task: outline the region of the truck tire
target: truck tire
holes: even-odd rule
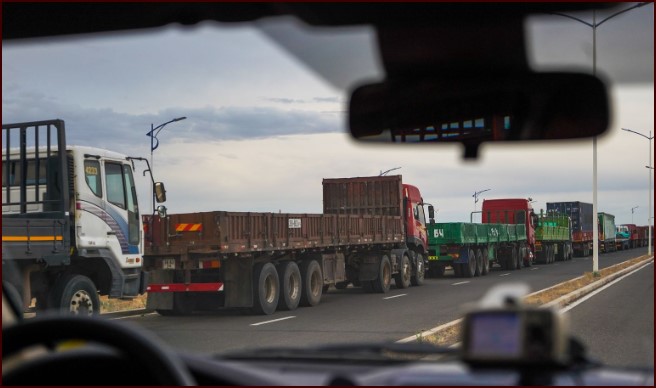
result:
[[[301,274],[302,288],[300,304],[302,306],[316,306],[320,301],[323,290],[323,277],[320,265],[316,260],[311,260],[309,261],[304,261],[301,266]]]
[[[511,270],[516,270],[517,268],[517,253],[514,247],[512,248],[511,248],[509,252],[509,256],[505,259],[508,261],[508,269]]]
[[[297,264],[293,261],[285,261],[278,268],[278,275],[280,280],[281,288],[280,296],[278,302],[278,309],[283,310],[294,310],[299,306],[301,295],[301,275]]]
[[[383,255],[380,261],[378,278],[372,281],[373,291],[380,293],[386,293],[389,291],[391,284],[391,263],[387,255]]]
[[[482,275],[484,276],[488,274],[489,273],[490,267],[488,255],[488,250],[486,249],[485,248],[482,252]]]
[[[482,254],[479,248],[476,251],[476,263],[475,276],[482,276],[483,269],[482,266],[483,266],[482,259]]]
[[[395,283],[396,287],[400,289],[404,289],[409,287],[411,283],[412,270],[412,266],[408,257],[405,253],[401,258],[401,261],[399,271],[395,276]]]
[[[411,278],[411,284],[414,286],[419,286],[423,285],[425,277],[426,268],[425,267],[424,257],[421,253],[417,252],[416,257],[416,264],[414,274]]]
[[[466,277],[470,278],[474,276],[476,271],[476,257],[474,251],[470,249],[468,253],[468,262],[464,264],[463,265],[463,276]]]
[[[254,313],[269,315],[275,312],[278,305],[280,294],[280,284],[277,272],[275,266],[271,263],[260,263],[255,265],[253,275],[254,300],[252,309]]]
[[[87,277],[83,275],[69,274],[62,277],[56,281],[48,304],[50,308],[55,309],[67,314],[85,316],[99,315],[100,310],[100,303],[98,293],[94,283]]]

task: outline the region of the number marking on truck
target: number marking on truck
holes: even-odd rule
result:
[[[434,232],[434,238],[443,238],[444,236],[444,229],[435,229]]]
[[[292,229],[292,228],[296,229],[297,228],[301,228],[301,219],[289,219],[288,222],[288,228]]]
[[[162,268],[165,269],[175,269],[175,259],[171,258],[167,259],[163,259],[162,262]]]

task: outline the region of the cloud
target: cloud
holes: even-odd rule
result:
[[[161,130],[158,136],[160,142],[171,141],[175,139],[187,142],[202,142],[224,140],[254,139],[296,134],[329,133],[342,132],[342,115],[335,113],[320,112],[309,110],[284,110],[273,107],[239,107],[167,108],[155,114],[136,115],[118,112],[108,108],[91,108],[63,103],[54,98],[41,94],[8,87],[3,94],[2,116],[5,123],[58,118],[65,120],[67,131],[67,137],[70,143],[114,149],[142,149],[149,146],[149,141],[146,135],[152,124],[164,123],[175,117],[186,116],[186,120],[170,124]]]

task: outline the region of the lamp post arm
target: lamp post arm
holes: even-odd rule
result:
[[[596,27],[600,26],[602,24],[608,20],[614,17],[631,10],[637,8],[650,4],[650,2],[644,2],[635,5],[624,10],[618,12],[607,17],[598,23],[597,22]]]
[[[641,133],[631,130],[632,129],[621,128],[622,130],[634,133],[647,139],[650,140],[654,139],[654,136],[647,136]]]

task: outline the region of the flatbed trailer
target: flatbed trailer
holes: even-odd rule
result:
[[[553,213],[546,215],[541,213],[538,218],[538,222],[535,231],[535,251],[536,261],[547,264],[557,261],[562,261],[571,260],[573,255],[572,242],[572,230],[571,219],[567,216]]]
[[[576,201],[568,202],[550,202],[546,204],[547,214],[554,212],[560,214],[570,217],[572,226],[572,250],[574,256],[582,257],[591,256],[593,249],[593,234],[594,222],[593,207],[591,203]]]
[[[195,310],[209,310],[223,308],[247,308],[258,314],[271,314],[278,309],[292,310],[300,306],[318,305],[322,295],[331,284],[340,289],[352,284],[371,292],[387,292],[393,278],[398,289],[422,284],[426,265],[425,255],[426,239],[422,198],[416,187],[402,183],[400,176],[324,179],[324,212],[320,214],[301,214],[215,211],[150,217],[144,223],[150,228],[144,256],[144,267],[150,275],[147,306],[164,315],[187,314]]]
[[[522,265],[521,252],[526,250],[527,239],[526,228],[524,224],[484,224],[455,222],[457,223],[431,223],[427,224],[429,249],[429,273],[433,276],[440,276],[444,274],[445,268],[451,267],[456,277],[486,276],[491,267],[496,264],[505,269],[511,270],[520,269]]]

